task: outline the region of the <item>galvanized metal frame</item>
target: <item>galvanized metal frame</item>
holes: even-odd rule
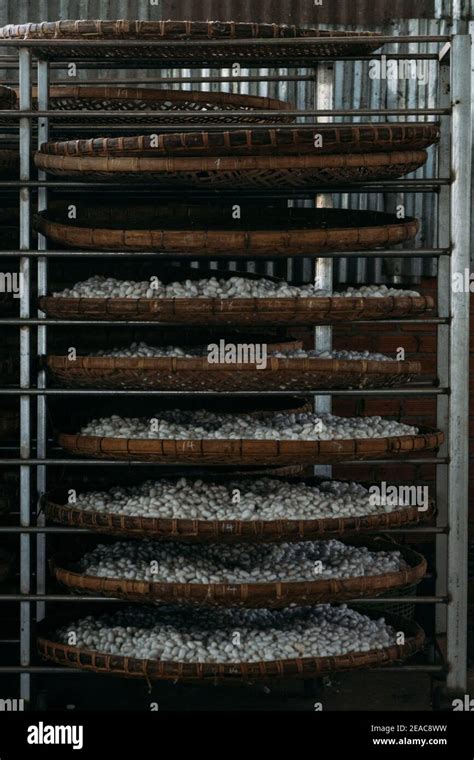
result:
[[[467,679],[467,591],[469,428],[469,344],[470,292],[458,292],[453,286],[453,279],[456,274],[470,271],[471,162],[472,143],[471,116],[471,40],[469,35],[456,35],[452,41],[451,95],[453,107],[452,122],[452,183],[450,203],[450,226],[452,246],[450,288],[450,379],[448,452],[450,457],[448,483],[448,514],[450,529],[448,536],[447,571],[450,600],[447,609],[447,659],[449,666],[447,688],[454,691],[466,691]]]
[[[20,76],[20,90],[19,97],[20,181],[24,182],[30,180],[31,130],[31,118],[22,114],[31,110],[31,50],[21,48],[19,52]],[[23,463],[20,467],[20,526],[30,526],[31,465],[29,461],[31,454],[31,398],[27,395],[20,395],[20,457]],[[20,603],[20,662],[23,667],[31,664],[31,606],[29,600]],[[20,388],[26,389],[30,388],[31,344],[30,325],[20,326]],[[19,197],[20,223],[20,250],[30,250],[30,225],[31,207],[30,188],[21,187]],[[26,596],[31,592],[31,543],[29,534],[20,534],[20,592]],[[30,315],[30,258],[21,256],[20,261],[21,288],[20,299],[20,319],[28,319]],[[20,696],[27,704],[30,699],[30,676],[23,672],[20,676]]]
[[[438,109],[393,109],[307,110],[296,114],[315,117],[344,115],[365,116],[385,114],[437,115],[442,118],[442,131],[437,180],[406,180],[368,183],[357,187],[357,192],[403,191],[438,192],[439,203],[437,248],[423,250],[377,251],[378,256],[432,256],[438,258],[438,318],[407,321],[436,324],[438,332],[438,373],[440,387],[397,389],[389,394],[436,394],[438,426],[447,433],[447,442],[438,457],[416,459],[420,463],[435,463],[437,467],[437,493],[439,516],[436,528],[392,529],[393,533],[434,533],[437,538],[437,588],[434,596],[413,598],[416,603],[435,604],[437,611],[436,634],[447,633],[446,663],[383,669],[383,672],[419,672],[446,673],[447,688],[452,691],[465,691],[466,687],[468,406],[469,293],[454,293],[450,285],[453,274],[469,268],[469,221],[471,198],[470,165],[466,160],[471,142],[470,83],[470,35],[440,36],[381,36],[380,42],[400,43],[447,42],[449,54],[440,58],[440,88]],[[47,467],[57,465],[124,466],[120,461],[72,460],[48,457],[46,443],[46,405],[48,395],[92,395],[98,391],[47,389],[44,373],[40,370],[37,388],[31,388],[30,377],[31,350],[31,327],[37,327],[38,354],[45,355],[47,346],[47,326],[97,324],[101,322],[45,320],[40,312],[35,319],[30,314],[30,270],[33,257],[37,259],[39,294],[47,293],[47,261],[52,256],[119,256],[124,254],[85,251],[48,253],[44,239],[40,237],[37,254],[30,249],[30,191],[38,187],[39,209],[46,208],[48,188],[75,186],[78,191],[112,186],[105,183],[72,183],[30,179],[29,157],[32,139],[31,120],[38,118],[38,139],[41,143],[48,135],[48,94],[49,69],[57,65],[38,60],[39,113],[31,111],[32,54],[40,42],[32,40],[6,42],[19,50],[20,111],[19,117],[20,181],[0,182],[1,189],[20,190],[20,248],[6,254],[19,259],[24,288],[20,300],[20,318],[0,320],[0,324],[20,326],[20,385],[18,389],[0,389],[0,394],[19,396],[21,413],[20,456],[0,458],[0,466],[20,465],[20,526],[0,529],[0,533],[19,533],[21,552],[20,594],[0,596],[0,601],[15,600],[20,603],[20,666],[0,667],[0,673],[20,673],[20,695],[28,703],[30,696],[30,674],[71,673],[69,669],[31,666],[31,603],[36,602],[36,616],[42,618],[46,601],[83,601],[79,597],[45,594],[45,534],[87,531],[45,526],[42,515],[31,525],[31,467],[36,467],[37,497],[45,491]],[[338,253],[315,257],[315,275],[329,285],[331,260]],[[37,396],[37,458],[31,453],[31,399]],[[385,391],[359,391],[319,392],[319,403],[326,405],[331,395],[386,395]],[[31,587],[31,539],[34,535],[37,542],[37,579],[35,593]],[[91,68],[125,66],[124,61],[92,61],[84,64]],[[181,77],[182,82],[227,81],[227,77]],[[40,44],[47,47],[65,47],[65,41],[55,40]],[[296,80],[299,75],[273,76],[273,81]],[[261,81],[260,77],[250,75],[238,81]],[[129,47],[140,48],[140,41],[123,42]],[[375,255],[344,251],[343,256]],[[414,58],[433,58],[431,54],[413,54]],[[298,50],[299,40],[285,40]],[[123,326],[130,323],[116,321],[107,325]],[[328,341],[330,327],[320,336]],[[113,45],[100,42],[93,45],[105,48]],[[320,190],[339,192],[339,188],[329,187]],[[356,56],[348,56],[345,60],[362,60]],[[311,192],[305,192],[297,197],[311,197]],[[98,118],[109,115],[101,112],[93,114]],[[378,320],[380,324],[390,324],[392,320]],[[271,40],[271,47],[277,46],[279,41]]]

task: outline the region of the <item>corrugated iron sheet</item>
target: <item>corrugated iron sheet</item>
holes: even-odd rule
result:
[[[164,17],[175,18],[186,18],[191,20],[214,19],[228,19],[245,22],[266,22],[296,24],[335,24],[339,25],[360,24],[368,26],[385,23],[394,18],[433,18],[435,14],[434,9],[434,0],[396,0],[390,1],[356,0],[339,0],[335,2],[328,0],[297,2],[293,0],[214,0],[163,0],[162,5]]]

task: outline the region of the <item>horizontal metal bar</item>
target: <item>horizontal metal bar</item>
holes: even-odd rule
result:
[[[181,84],[204,83],[230,83],[296,81],[314,81],[314,74],[281,74],[267,75],[213,76],[203,76],[196,73],[196,76],[134,77],[132,83],[129,78],[122,79],[114,77],[114,86],[141,86],[149,84]],[[74,86],[107,86],[107,82],[102,78],[91,78],[80,80],[80,69],[74,79]],[[11,70],[18,70],[19,66],[15,54],[0,57],[0,69]],[[50,78],[50,86],[70,85],[70,78]],[[49,66],[51,74],[57,69],[64,73],[64,63],[50,62]],[[438,60],[438,54],[415,54],[425,58]],[[8,83],[10,87],[18,86],[19,81],[11,78]],[[394,53],[393,57],[398,56],[406,60],[406,55]],[[94,68],[92,61],[87,68]],[[32,76],[33,83],[36,83],[36,77]],[[81,60],[81,70],[83,62]]]
[[[15,535],[23,533],[30,534],[82,534],[97,535],[97,531],[90,529],[65,526],[64,527],[56,526],[43,526],[39,527],[35,526],[24,527],[20,526],[0,526],[0,535],[3,534]],[[443,526],[412,527],[408,525],[405,527],[383,529],[382,533],[411,534],[440,534],[448,532],[448,526]],[[380,530],[375,530],[370,532],[380,533]]]
[[[179,257],[196,260],[202,258],[210,259],[208,255],[201,257],[194,255],[190,256],[189,252],[134,251],[115,251],[85,250],[67,249],[69,250],[39,251],[34,250],[25,252],[20,250],[1,251],[0,256],[8,258],[23,257],[72,258],[79,257],[92,258],[96,257],[105,258],[129,258],[146,257],[175,259]],[[305,253],[304,258],[322,257],[335,258],[342,256],[360,258],[376,258],[436,257],[452,254],[450,248],[426,248],[424,249],[402,249],[398,250],[388,249],[345,251],[332,251],[309,254]],[[267,259],[275,260],[275,255],[263,256],[259,254],[259,260]],[[239,259],[245,260],[251,256],[240,256]]]
[[[135,122],[120,124],[110,124],[106,122],[100,122],[93,125],[89,124],[63,124],[59,122],[50,124],[51,139],[56,139],[56,135],[60,135],[63,140],[69,133],[75,136],[91,136],[96,137],[98,130],[105,131],[109,134],[116,133],[120,136],[154,133],[176,133],[176,126],[159,122],[154,122],[150,120],[145,123]],[[223,127],[213,123],[201,125],[190,125],[186,128],[186,132],[219,132]],[[240,121],[238,130],[249,129],[256,131],[261,131],[268,129],[268,125],[257,125],[251,122]],[[2,129],[10,142],[16,139],[17,127],[7,126]],[[318,127],[318,121],[303,125],[311,127],[317,131]],[[37,134],[34,121],[32,127],[33,134]],[[227,131],[237,131],[235,124]]]
[[[164,84],[222,83],[236,84],[249,82],[314,81],[314,74],[290,74],[226,76],[204,76],[197,74],[193,76],[142,77],[133,78],[133,82],[128,79],[114,78],[114,86],[138,86]],[[389,58],[396,60],[440,60],[437,53],[413,53],[390,53]],[[0,69],[13,70],[20,68],[14,55],[0,56]],[[74,78],[74,85],[97,86],[106,84],[103,78],[90,78],[82,81],[79,77],[80,71],[77,71],[78,76]],[[381,60],[387,54],[375,53],[370,55],[358,56],[338,56],[338,60]],[[70,84],[70,80],[63,78],[51,78],[50,85],[54,86]],[[57,69],[64,72],[64,63],[50,62],[50,71]],[[8,85],[12,87],[19,85],[18,80],[10,79]],[[92,61],[87,68],[95,68]],[[36,76],[31,79],[36,83]],[[83,68],[83,60],[80,67]]]
[[[236,60],[237,56],[224,60],[204,62],[198,57],[185,61],[178,57],[166,59],[166,63],[161,59],[155,59],[147,58],[145,67],[141,58],[118,59],[107,57],[98,58],[97,56],[88,57],[84,55],[74,60],[82,70],[97,70],[99,64],[102,71],[114,71],[118,69],[137,70],[188,70],[192,68],[212,68],[218,70],[229,68]],[[383,54],[367,54],[361,55],[339,54],[332,56],[315,53],[311,57],[299,55],[281,61],[271,54],[253,61],[248,59],[240,62],[242,67],[250,72],[257,72],[264,68],[273,68],[277,67],[281,70],[298,72],[314,69],[315,63],[322,62],[328,64],[344,62],[354,62],[380,60]],[[62,68],[70,62],[70,55],[63,56],[55,55],[54,62],[61,62]],[[417,54],[400,56],[410,60],[415,58]],[[33,56],[33,61],[44,60],[45,56]]]
[[[121,602],[125,600],[113,597],[79,595],[72,594],[0,594],[0,603],[12,602],[37,601],[65,603],[72,602],[88,603],[89,602],[99,603],[104,602]],[[411,597],[401,596],[385,597],[381,596],[372,598],[370,597],[358,598],[343,602],[348,604],[361,603],[373,603],[400,604],[404,603],[417,604],[448,604],[448,598],[439,596],[417,596]]]
[[[123,601],[118,598],[112,597],[106,597],[69,594],[17,594],[13,593],[11,594],[0,594],[0,603],[33,601],[36,602],[42,601],[47,602],[55,602],[62,603],[73,602],[86,603],[90,602],[94,603],[107,602],[111,603]]]
[[[310,44],[323,47],[330,43],[344,46],[353,44],[360,45],[377,43],[386,44],[434,42],[435,43],[450,42],[453,35],[389,35],[361,36],[333,36],[329,39],[325,37],[298,37],[260,38],[234,38],[204,39],[130,39],[122,36],[119,40],[113,39],[67,39],[63,38],[37,39],[1,39],[0,47],[28,48],[48,48],[52,49],[64,47],[69,48],[122,48],[151,48],[172,47],[201,48],[204,43],[206,47],[254,47],[258,48],[266,46],[275,47],[304,47]],[[143,60],[143,65],[147,66],[147,60]],[[168,66],[165,60],[162,65]],[[125,62],[120,58],[119,63]]]
[[[30,666],[26,667],[16,666],[0,666],[0,675],[5,674],[11,674],[28,673],[36,675],[70,675],[77,674],[84,675],[92,672],[80,669],[59,666]],[[382,667],[372,667],[368,670],[364,672],[364,677],[369,677],[371,673],[418,673],[422,672],[433,673],[442,673],[446,671],[446,667],[443,665],[419,664],[421,665],[393,665]]]
[[[372,667],[368,670],[364,671],[365,676],[368,676],[369,674],[374,672],[379,673],[408,673],[406,674],[415,673],[444,673],[448,670],[446,665],[419,664],[421,665],[396,665]]]
[[[414,533],[425,534],[445,534],[449,532],[449,526],[437,526],[415,527],[408,527],[404,527],[383,529],[382,533],[401,534],[405,534],[405,535]]]
[[[440,395],[450,392],[448,388],[435,386],[426,384],[427,386],[400,388],[364,389],[341,389],[337,390],[329,389],[321,390],[317,389],[295,390],[238,390],[232,391],[192,390],[120,389],[49,388],[45,389],[0,388],[0,396],[15,396],[19,395],[40,396],[92,396],[96,395],[105,396],[149,396],[153,397],[168,396],[172,397],[187,396],[207,397],[212,396],[253,396],[258,397],[263,395],[273,397],[286,396],[290,393],[294,396],[320,395],[337,396],[355,395],[359,396],[417,396]]]
[[[268,109],[255,109],[251,112],[252,117],[263,117],[280,113],[288,117],[302,117],[319,116],[323,117],[336,116],[361,116],[412,115],[421,116],[450,115],[452,108],[385,108],[383,109],[310,109],[306,110]],[[85,119],[84,110],[68,110],[67,112],[55,110],[32,110],[24,111],[0,110],[0,119],[17,120],[21,118],[66,117],[80,120],[75,126],[79,128],[81,119]],[[126,120],[134,118],[152,118],[157,116],[156,111],[142,110],[120,111],[120,118]],[[117,112],[103,109],[101,110],[87,111],[87,120],[94,118],[117,119]],[[165,119],[172,121],[180,117],[189,117],[189,111],[184,110],[160,111],[160,120]],[[204,119],[203,124],[193,125],[194,129],[207,128],[207,122],[215,118],[215,111],[199,111],[199,117]],[[242,110],[225,110],[226,118],[237,118],[242,117]],[[226,124],[226,130],[241,130],[244,126],[239,122],[238,124]],[[174,122],[173,126],[174,131],[179,131]],[[222,125],[214,127],[222,131]],[[264,129],[268,129],[268,125],[260,125]],[[189,131],[187,126],[180,131]]]
[[[118,466],[122,467],[129,466],[135,467],[136,466],[153,466],[159,468],[163,467],[178,466],[174,463],[166,462],[156,462],[128,460],[81,459],[50,458],[40,459],[22,459],[21,458],[0,458],[0,466],[7,466],[9,467],[18,465],[31,466],[39,466],[43,464],[50,466]],[[406,456],[397,458],[361,460],[347,460],[342,463],[346,465],[389,464],[393,464],[397,462],[429,465],[436,465],[447,464],[449,461],[447,457],[417,458]],[[193,466],[192,462],[181,465],[184,467]],[[203,465],[210,467],[212,470],[212,465]]]
[[[448,604],[449,600],[448,596],[417,596],[409,597],[401,595],[386,597],[382,596],[378,597],[367,597],[351,599],[344,603],[350,604],[363,603],[375,604],[379,603],[390,604],[403,604],[407,603],[412,604]]]
[[[27,319],[15,318],[5,318],[0,320],[0,326],[16,326],[37,325],[60,326],[117,326],[122,327],[127,325],[137,327],[142,326],[149,326],[167,328],[174,323],[162,323],[158,321],[132,320],[66,320],[31,318]],[[442,318],[435,317],[423,319],[405,318],[357,320],[357,324],[436,324],[449,324],[449,318]]]
[[[320,185],[299,190],[239,190],[239,197],[251,199],[260,198],[284,198],[288,199],[303,198],[314,198],[314,195],[322,192],[333,193],[342,192],[346,193],[419,192],[438,192],[439,188],[451,185],[452,180],[448,177],[428,180],[384,180],[357,184],[331,185]],[[86,192],[118,191],[130,198],[130,182],[100,182],[88,181],[80,182],[72,180],[32,180],[28,181],[14,180],[0,180],[0,189],[9,189],[16,190],[22,187],[60,189],[75,193]],[[158,198],[164,197],[169,200],[173,199],[194,198],[200,199],[235,198],[235,190],[216,190],[185,188],[177,190],[144,183],[137,184],[133,183],[133,188],[135,196],[145,195],[150,200],[151,193]]]

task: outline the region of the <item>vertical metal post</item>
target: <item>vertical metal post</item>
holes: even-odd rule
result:
[[[37,459],[42,459],[46,458],[47,438],[47,402],[45,395],[37,397]],[[46,534],[38,534],[36,541],[36,589],[38,594],[44,594],[46,590]],[[49,96],[49,62],[40,60],[37,65],[38,75],[38,104],[39,110],[48,110]],[[47,288],[48,274],[46,257],[39,257],[37,265],[38,297],[47,295]],[[46,490],[46,467],[42,465],[37,467],[36,485],[37,489],[37,505]],[[47,326],[38,326],[37,349],[38,358],[44,357],[47,352]],[[38,147],[48,140],[48,134],[49,126],[47,118],[42,117],[38,119]],[[38,211],[46,210],[47,206],[47,188],[38,188]],[[39,389],[46,389],[46,374],[44,369],[40,368],[38,372],[37,383]],[[43,620],[45,613],[45,602],[37,602],[36,607],[36,617],[38,621]],[[38,250],[43,251],[47,249],[47,242],[45,237],[38,234]],[[45,524],[45,516],[42,512],[37,518],[37,525],[41,526]],[[46,178],[45,173],[40,171],[37,176],[41,180]],[[45,314],[38,309],[38,317],[43,318]]]
[[[442,186],[439,191],[437,225],[437,246],[446,248],[450,246],[450,200],[451,190],[449,186]],[[437,325],[437,376],[441,385],[448,387],[450,382],[449,364],[450,330],[449,325]],[[437,297],[439,317],[450,318],[450,289],[447,285],[450,278],[450,256],[443,256],[438,259]],[[449,177],[451,170],[451,117],[447,115],[440,118],[441,136],[438,154],[438,177]],[[447,552],[448,540],[446,534],[437,534],[436,539],[436,595],[446,596],[448,592],[447,561]],[[444,525],[448,523],[448,465],[437,465],[436,483],[437,525]],[[445,433],[445,441],[440,449],[439,455],[448,457],[449,423],[449,397],[441,394],[437,399],[437,428]],[[439,88],[438,103],[439,107],[449,106],[451,102],[450,89],[450,63],[447,57],[442,57],[439,67]],[[446,635],[446,605],[436,605],[436,635],[442,636]]]
[[[450,416],[448,506],[450,530],[448,536],[448,573],[450,598],[447,611],[447,653],[449,669],[447,679],[448,690],[466,692],[467,682],[467,566],[469,435],[469,322],[470,292],[464,288],[461,292],[451,287],[451,323],[450,327],[451,349],[451,373]],[[451,274],[470,272],[470,255],[471,167],[470,160],[472,145],[471,118],[471,40],[469,35],[458,35],[453,37],[452,50],[451,96],[453,105],[452,126],[451,240],[452,244]]]
[[[25,47],[19,50],[19,112],[31,110],[31,51]],[[31,606],[29,601],[20,602],[20,664],[27,667],[30,663],[31,649]],[[20,157],[20,181],[28,181],[30,177],[31,133],[31,120],[27,117],[19,117]],[[20,395],[20,458],[25,461],[30,458],[31,452],[30,397],[26,395]],[[30,250],[30,190],[26,187],[21,187],[19,200],[20,208],[20,250]],[[30,463],[20,465],[20,523],[22,527],[30,526]],[[20,326],[20,387],[26,389],[30,387],[30,326]],[[22,594],[28,594],[30,590],[31,547],[29,534],[22,533],[20,537],[20,589]],[[30,265],[28,257],[20,257],[21,286],[20,303],[20,318],[30,318]],[[20,694],[27,704],[30,699],[30,675],[23,672],[20,676]]]
[[[320,64],[315,72],[315,108],[323,110],[329,110],[333,108],[334,100],[334,66]],[[333,258],[326,257],[314,260],[314,283],[317,288],[332,292],[333,288]],[[314,337],[316,349],[327,351],[332,349],[332,325],[315,327]],[[324,396],[315,396],[314,403],[315,412],[330,413],[332,409],[332,400],[330,395]],[[317,207],[332,207],[332,196],[327,194],[321,194],[316,197],[315,202]],[[315,474],[324,477],[331,477],[332,467],[323,465],[314,468]],[[319,117],[320,122],[330,122],[330,117]]]

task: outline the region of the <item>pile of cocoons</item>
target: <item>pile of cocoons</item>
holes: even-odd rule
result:
[[[71,632],[76,634],[76,647],[97,652],[167,662],[208,663],[234,663],[285,660],[298,658],[335,656],[355,652],[365,652],[387,648],[396,644],[396,631],[382,619],[374,620],[344,605],[334,606],[325,605],[279,610],[211,609],[170,606],[144,608],[136,606],[96,617],[88,616],[59,629],[56,633],[56,641],[69,645]]]
[[[151,346],[142,341],[133,343],[128,347],[116,347],[95,352],[92,356],[111,357],[172,357],[187,358],[204,357],[208,355],[208,349],[204,346],[192,348],[177,346],[167,346],[161,347]],[[360,352],[347,350],[333,351],[326,351],[294,349],[285,350],[268,350],[268,355],[280,358],[313,358],[347,360],[397,361],[388,356],[380,353],[371,353],[367,351]]]
[[[70,298],[144,298],[148,299],[167,298],[265,298],[324,297],[332,295],[336,297],[354,297],[377,298],[404,296],[418,297],[419,293],[415,291],[390,288],[384,285],[370,285],[347,289],[333,294],[326,290],[317,289],[313,284],[294,286],[282,281],[274,281],[264,278],[252,279],[238,276],[234,276],[227,279],[212,277],[195,280],[187,279],[166,284],[154,276],[146,281],[131,281],[96,275],[59,292],[53,292],[53,297]]]
[[[112,487],[107,491],[89,491],[77,495],[73,508],[90,512],[169,519],[221,520],[266,520],[285,519],[290,520],[358,517],[388,513],[399,509],[400,505],[382,500],[377,505],[370,497],[369,490],[361,484],[353,482],[325,481],[316,486],[301,482],[286,482],[279,479],[266,477],[253,480],[235,479],[222,483],[182,477],[178,479],[148,480],[138,485]]]
[[[116,438],[151,439],[179,439],[183,440],[214,439],[301,440],[364,439],[395,436],[414,435],[419,432],[416,427],[383,418],[379,416],[347,418],[326,414],[318,414],[306,412],[294,413],[248,414],[216,413],[205,410],[189,411],[181,410],[159,411],[149,419],[143,418],[121,417],[117,415],[92,420],[80,429],[80,435]]]
[[[273,544],[182,544],[175,542],[135,541],[120,541],[108,545],[100,544],[82,557],[78,564],[80,572],[88,576],[151,582],[205,584],[220,583],[263,583],[313,581],[323,579],[343,579],[376,576],[399,571],[407,567],[399,551],[371,551],[367,548],[347,545],[337,540],[326,540]]]

